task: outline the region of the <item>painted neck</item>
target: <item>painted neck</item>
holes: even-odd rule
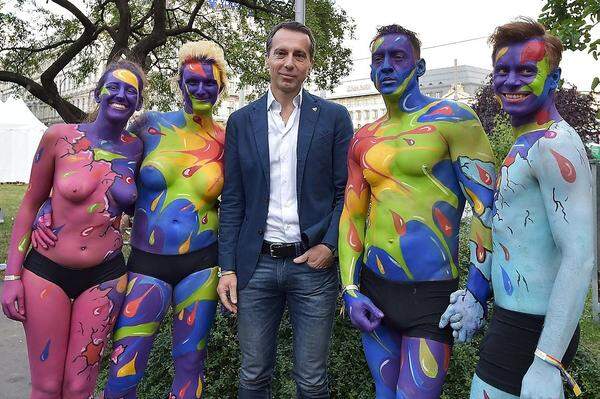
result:
[[[90,123],[87,132],[99,138],[105,140],[111,140],[118,139],[125,128],[127,124],[128,120],[125,120],[121,122],[115,122],[111,121],[106,118],[97,117],[94,121]]]
[[[555,102],[555,93],[551,93],[546,100],[543,105],[534,112],[533,113],[521,116],[511,116],[511,123],[513,131],[513,135],[515,139],[524,134],[529,132],[547,128],[554,123],[563,120],[562,116],[558,113]]]
[[[430,102],[429,98],[421,93],[418,86],[418,82],[416,79],[409,84],[407,88],[403,91],[401,95],[385,95],[383,97],[390,119],[395,118],[401,118],[407,114],[417,111],[421,109]]]
[[[212,126],[213,120],[212,107],[206,111],[202,111],[193,113],[188,113],[187,110],[184,110],[184,116],[186,121],[186,125],[189,125],[195,123],[200,125],[204,127],[208,126]]]

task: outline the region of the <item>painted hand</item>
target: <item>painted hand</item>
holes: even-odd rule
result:
[[[483,307],[475,298],[469,290],[458,290],[450,295],[450,303],[446,310],[440,318],[439,328],[444,328],[449,324],[453,330],[453,335],[456,342],[469,342],[477,331],[484,325],[485,319],[485,313]]]
[[[318,244],[310,248],[306,252],[299,256],[294,259],[294,263],[302,263],[306,262],[309,266],[315,269],[322,269],[330,267],[333,261],[333,252],[326,245],[322,244]]]
[[[520,398],[525,399],[554,399],[563,398],[563,385],[560,371],[555,367],[536,357],[524,377],[522,383]]]
[[[20,280],[14,280],[12,281],[5,281],[3,285],[2,300],[2,308],[5,315],[12,320],[23,321],[26,319],[23,284]]]
[[[58,238],[51,229],[52,223],[52,211],[51,200],[49,197],[42,205],[38,211],[36,218],[32,226],[31,243],[34,248],[39,249],[39,247],[46,249],[50,246],[55,246],[55,242]]]
[[[348,314],[352,324],[362,332],[373,332],[379,325],[384,315],[382,311],[375,306],[370,299],[361,293],[355,290],[347,290],[344,294],[343,298],[346,310]]]
[[[222,303],[229,311],[233,313],[237,313],[237,276],[234,274],[228,274],[220,278],[217,288],[217,292]]]

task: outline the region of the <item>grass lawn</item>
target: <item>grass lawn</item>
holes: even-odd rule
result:
[[[4,223],[0,225],[0,263],[6,263],[7,252],[15,216],[23,196],[28,185],[6,184],[0,184],[0,208],[5,213]]]

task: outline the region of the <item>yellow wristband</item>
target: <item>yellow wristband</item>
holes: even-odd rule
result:
[[[581,395],[581,389],[573,377],[567,372],[565,367],[559,360],[548,354],[542,351],[537,347],[535,351],[535,356],[548,363],[559,369],[560,372],[572,389],[576,397]]]

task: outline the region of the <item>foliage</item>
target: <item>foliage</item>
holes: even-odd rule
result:
[[[59,92],[56,82],[60,72],[70,76],[81,82],[100,66],[120,57],[124,57],[141,64],[151,77],[146,106],[165,110],[173,107],[173,98],[179,97],[171,91],[168,79],[176,73],[176,49],[185,41],[205,39],[216,41],[224,50],[228,64],[242,86],[251,86],[257,90],[264,88],[268,79],[264,64],[266,36],[272,27],[281,21],[293,19],[293,2],[284,0],[85,0],[74,2],[67,0],[54,0],[45,4],[35,0],[17,0],[14,7],[3,6],[0,2],[0,81],[12,82],[26,89],[32,95],[56,109],[66,122],[82,121],[86,115]],[[306,19],[316,38],[317,50],[312,78],[319,88],[329,89],[335,86],[351,67],[350,50],[343,46],[343,40],[354,33],[354,23],[344,10],[336,6],[334,0],[312,0],[307,2]]]
[[[560,38],[565,48],[572,50],[587,50],[597,61],[600,54],[600,38],[592,37],[592,31],[600,22],[600,0],[546,0],[545,4],[539,17],[539,21]],[[600,82],[600,80],[597,76],[592,83],[592,90],[594,90]]]
[[[574,87],[567,88],[564,85],[556,91],[556,106],[559,113],[564,119],[568,123],[578,132],[584,142],[594,141],[598,142],[600,138],[600,121],[597,117],[600,111],[600,108],[592,93],[584,93],[580,92]],[[509,121],[508,116],[501,108],[499,101],[496,98],[493,90],[491,78],[475,93],[475,101],[473,108],[480,119],[487,134],[492,137],[496,134],[494,130],[499,117],[502,120]]]
[[[508,116],[505,114],[498,114],[494,120],[494,134],[490,138],[490,143],[494,154],[496,170],[498,172],[505,158],[513,144],[514,140],[510,123]]]

